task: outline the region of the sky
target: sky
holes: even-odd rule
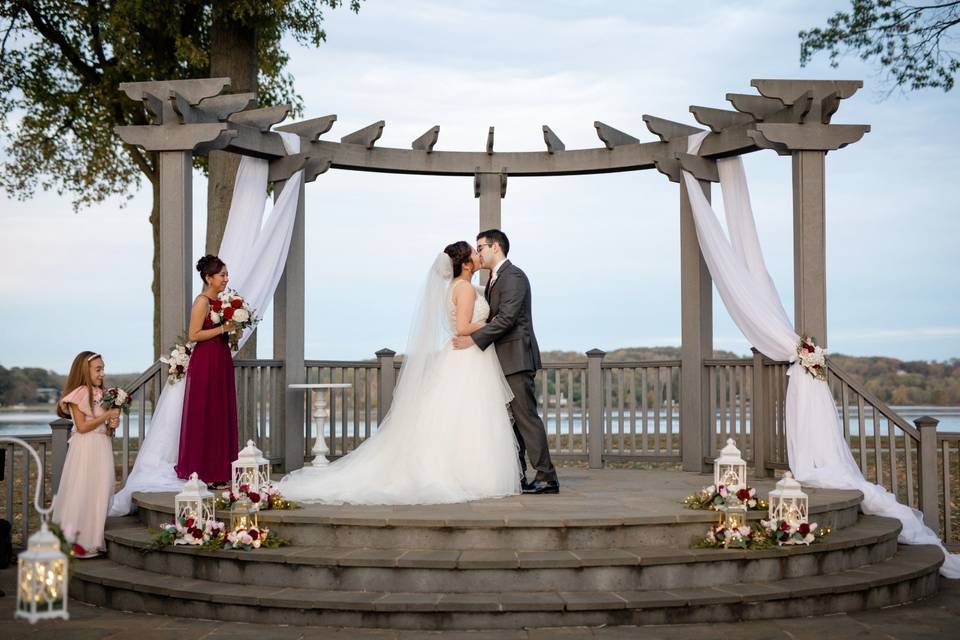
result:
[[[645,113],[695,125],[689,105],[729,108],[725,93],[753,93],[752,78],[863,79],[865,87],[841,105],[833,123],[870,124],[873,129],[859,143],[827,155],[827,271],[829,351],[934,361],[960,357],[960,284],[956,246],[960,235],[960,208],[950,195],[956,175],[960,90],[888,94],[877,69],[849,56],[833,70],[824,55],[801,69],[797,31],[819,25],[848,2],[753,2],[403,1],[367,0],[357,15],[341,8],[326,15],[327,42],[317,49],[287,41],[292,76],[305,104],[304,119],[337,113],[336,125],[324,138],[332,141],[383,118],[387,124],[377,146],[409,148],[410,142],[435,124],[441,126],[437,150],[483,150],[488,126],[495,125],[497,150],[543,150],[541,125],[548,124],[570,149],[602,146],[592,125],[597,119],[646,141],[654,140],[641,119]],[[532,283],[536,334],[542,350],[680,345],[679,187],[654,170],[589,176],[509,179],[501,223],[511,240],[511,260],[526,271]],[[74,213],[69,194],[40,193],[24,203],[0,193],[0,366],[37,366],[64,372],[77,351],[100,350],[113,372],[143,370],[152,360],[150,191],[145,182],[127,203],[114,199]],[[411,176],[331,170],[306,187],[306,358],[311,359],[363,359],[385,346],[402,352],[416,291],[435,255],[449,242],[474,239],[479,223],[472,178]],[[789,315],[793,316],[791,160],[760,151],[744,157],[760,238],[770,271]],[[750,348],[714,295],[714,348],[745,354]],[[198,172],[194,182],[194,255],[204,255],[206,181]],[[266,309],[258,347],[261,358],[271,356],[272,310]]]

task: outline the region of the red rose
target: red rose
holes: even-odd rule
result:
[[[248,530],[248,534],[250,535],[253,540],[257,540],[259,537],[259,530],[255,528],[251,528],[253,529]]]
[[[808,523],[801,523],[799,526],[798,531],[801,535],[806,536],[810,531],[810,527]]]
[[[191,349],[189,346],[185,346],[184,349],[186,355],[190,355],[191,353]]]
[[[75,556],[85,556],[87,553],[84,547],[76,543],[74,543],[71,548],[71,553]]]
[[[247,484],[241,484],[239,488],[240,492],[245,493],[249,492],[249,485]]]
[[[222,308],[222,302],[219,300],[214,300],[211,304],[211,308],[215,311],[219,312]]]
[[[183,373],[184,371],[184,369],[182,365],[176,365],[176,367],[175,369],[177,373]]]
[[[195,522],[194,518],[188,518],[185,523],[185,527],[189,529],[193,528]]]
[[[780,530],[785,531],[789,531],[790,527],[789,523],[785,521],[783,521],[779,527]]]
[[[744,501],[748,500],[750,498],[750,494],[749,490],[745,488],[740,488],[737,492],[736,496],[739,500]]]
[[[232,307],[228,307],[223,310],[222,314],[224,319],[225,320],[229,321],[233,316],[234,310]]]
[[[231,301],[231,305],[234,309],[238,309],[242,307],[243,305],[243,300],[239,298],[236,298]]]
[[[198,539],[202,538],[203,534],[202,530],[198,529],[199,528],[194,528],[191,532],[192,536],[196,539]]]
[[[249,498],[251,502],[255,503],[259,503],[260,501],[260,495],[255,492],[252,492],[248,493],[248,498]]]

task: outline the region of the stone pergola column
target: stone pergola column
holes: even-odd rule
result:
[[[289,389],[290,384],[301,384],[306,382],[305,353],[305,187],[301,181],[293,231],[283,274],[274,295],[273,358],[283,360],[283,396],[281,424],[275,428],[283,429],[283,449],[279,452],[282,456],[284,472],[288,473],[303,466],[304,457],[305,413],[305,395],[303,391]],[[274,184],[274,199],[278,197],[287,182],[283,181]]]
[[[794,150],[792,156],[793,227],[794,233],[794,283],[795,329],[799,334],[812,336],[820,346],[827,347],[827,315],[825,229],[825,150]]]
[[[186,330],[188,326],[192,295],[191,277],[194,272],[192,254],[192,151],[163,151],[159,154],[160,194],[159,212],[160,228],[160,339],[161,351],[169,349]]]
[[[680,181],[680,251],[681,285],[681,363],[680,428],[682,466],[685,471],[701,472],[706,469],[704,457],[710,454],[710,437],[713,417],[709,415],[709,384],[703,362],[712,356],[713,346],[712,279],[700,249],[686,183]],[[700,186],[709,201],[711,189],[709,181],[698,180]]]
[[[507,181],[507,177],[505,173],[478,172],[474,176],[474,197],[479,199],[479,232],[491,229],[502,229],[501,212],[501,200],[505,197]],[[484,287],[489,277],[488,269],[483,269],[480,274],[479,284]]]
[[[827,329],[825,189],[825,156],[828,151],[840,149],[859,140],[871,128],[867,125],[834,125],[830,122],[842,99],[852,96],[863,84],[859,81],[753,80],[752,84],[764,98],[775,100],[791,110],[795,117],[793,122],[764,122],[756,124],[754,129],[747,132],[760,148],[772,149],[783,155],[791,155],[793,204],[795,329],[799,334],[813,336],[820,346],[827,347]]]

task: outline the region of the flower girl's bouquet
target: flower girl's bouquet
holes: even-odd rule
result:
[[[118,387],[110,387],[103,392],[101,404],[104,409],[109,410],[116,408],[128,414],[131,404],[131,398],[129,393]]]
[[[239,340],[244,330],[257,324],[261,318],[256,317],[254,309],[234,290],[227,289],[219,294],[218,299],[211,303],[210,318],[213,323],[218,325],[229,321],[235,324],[238,330],[228,334],[231,349],[236,352],[239,348]]]

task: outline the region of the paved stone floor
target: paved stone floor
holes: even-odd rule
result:
[[[539,629],[526,631],[426,632],[273,626],[188,619],[113,611],[70,601],[71,620],[31,624],[13,620],[15,567],[0,571],[0,586],[8,595],[0,599],[0,639],[11,640],[27,638],[63,640],[126,639],[146,640],[180,638],[192,640],[293,640],[330,639],[343,640],[358,638],[362,640],[427,638],[481,640],[531,640],[596,638],[600,639],[641,638],[645,639],[748,640],[772,639],[793,640],[844,640],[854,638],[878,638],[904,640],[960,637],[960,581],[941,579],[940,593],[934,598],[898,607],[815,618],[796,618],[725,624],[631,627]]]

